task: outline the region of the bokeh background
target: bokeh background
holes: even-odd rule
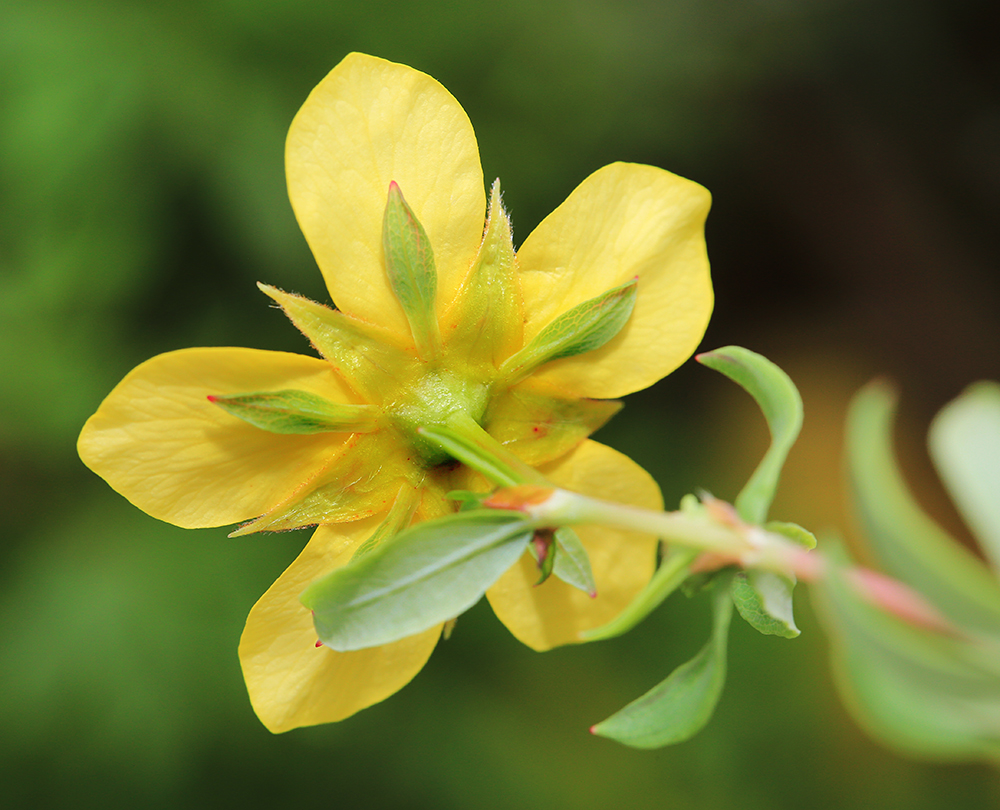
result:
[[[134,510],[77,460],[73,443],[84,420],[128,369],[157,352],[197,345],[234,345],[301,351],[302,338],[253,286],[258,279],[325,301],[326,292],[286,200],[282,160],[284,131],[313,85],[351,49],[411,64],[438,78],[465,106],[477,129],[487,179],[500,175],[519,241],[591,171],[615,159],[652,163],[698,180],[715,194],[708,232],[718,304],[703,347],[739,342],[785,366],[803,389],[807,426],[790,462],[773,516],[851,535],[841,481],[841,426],[849,394],[876,373],[897,379],[903,395],[899,443],[915,486],[941,521],[963,533],[930,473],[921,439],[932,413],[974,379],[1000,377],[1000,18],[994,0],[421,0],[94,0],[4,0],[0,12],[0,790],[9,807],[677,808],[1000,807],[999,774],[982,764],[913,763],[870,742],[842,710],[830,681],[826,643],[803,593],[798,599],[802,638],[763,638],[738,621],[732,633],[729,683],[712,725],[692,742],[655,752],[635,752],[587,734],[587,728],[651,686],[698,649],[709,628],[705,601],[675,596],[633,634],[612,642],[537,655],[515,642],[482,604],[471,611],[414,682],[395,697],[340,724],[272,736],[254,719],[240,676],[235,648],[247,609],[304,544],[304,532],[228,540],[225,529],[182,532]],[[731,499],[766,445],[766,427],[743,392],[691,362],[652,389],[637,395],[599,438],[638,459],[659,479],[669,504],[699,486]]]

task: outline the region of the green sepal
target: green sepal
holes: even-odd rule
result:
[[[616,336],[626,324],[633,310],[636,297],[638,278],[609,290],[601,295],[582,303],[561,315],[541,330],[528,345],[505,361],[500,369],[500,374],[512,382],[521,379],[545,363],[559,359],[578,355],[599,348]]]
[[[936,468],[958,510],[977,539],[995,574],[1000,576],[1000,384],[983,381],[969,387],[957,398],[944,407],[933,420],[929,433],[929,448]]]
[[[495,581],[518,560],[532,536],[535,527],[517,513],[479,510],[453,514],[433,521],[421,523],[399,534],[391,543],[383,543],[369,553],[312,584],[301,596],[302,603],[314,613],[314,623],[320,641],[330,648],[342,652],[379,646],[411,636],[454,618],[475,604]]]
[[[847,457],[854,506],[868,544],[886,573],[906,583],[921,593],[955,624],[988,633],[1000,632],[1000,585],[985,564],[926,515],[910,494],[894,456],[891,433],[896,399],[894,392],[883,383],[876,382],[868,385],[855,395],[848,412],[847,427]]]
[[[390,184],[383,222],[383,244],[385,264],[391,287],[407,318],[419,355],[426,360],[440,353],[441,341],[435,310],[437,279],[432,248],[425,231],[403,196],[397,183],[393,180]]]
[[[802,401],[797,389],[785,372],[763,356],[738,346],[730,346],[697,355],[696,359],[701,363],[727,376],[746,390],[756,400],[768,423],[772,439],[769,449],[735,500],[734,504],[743,521],[753,524],[762,524],[766,519],[785,460],[800,431],[803,416]]]
[[[404,456],[394,453],[396,438],[390,431],[378,431],[368,434],[355,434],[337,449],[333,450],[325,468],[310,480],[306,481],[285,499],[257,518],[242,525],[229,534],[231,538],[262,531],[283,531],[327,523],[342,523],[385,512],[390,508],[402,484],[416,484],[413,472]]]
[[[258,283],[259,289],[279,304],[292,322],[310,341],[313,346],[331,365],[336,373],[346,381],[366,402],[381,402],[386,392],[399,389],[417,378],[422,371],[421,364],[401,345],[395,335],[382,328],[348,316],[341,312],[298,295],[286,293],[268,285]]]
[[[327,432],[370,432],[376,428],[376,409],[367,405],[335,403],[310,392],[291,389],[270,392],[208,397],[209,401],[231,414],[263,430],[279,434],[311,434]]]
[[[418,436],[454,459],[477,471],[498,486],[509,486],[528,483],[548,484],[537,471],[527,465],[501,445],[466,414],[456,413],[449,421],[449,426],[422,426],[417,429]]]
[[[523,310],[510,222],[501,202],[500,182],[496,179],[491,188],[486,224],[478,255],[472,265],[453,304],[442,317],[442,327],[447,337],[449,355],[458,357],[471,366],[487,365],[492,369],[498,368],[503,360],[521,348],[523,341]]]
[[[711,717],[721,695],[726,675],[727,641],[732,609],[728,581],[720,580],[714,587],[712,595],[713,622],[710,640],[695,657],[675,670],[668,678],[609,718],[591,728],[592,733],[612,739],[635,748],[651,749],[681,742],[690,738],[704,727]]]

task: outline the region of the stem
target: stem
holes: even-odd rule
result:
[[[546,501],[525,508],[536,518],[554,525],[571,525],[584,523],[654,534],[672,544],[684,547],[694,552],[710,552],[729,562],[748,569],[768,570],[785,575],[802,571],[815,576],[814,559],[807,551],[774,532],[740,522],[727,523],[706,515],[693,515],[687,512],[661,512],[599,500],[564,490],[557,490]]]

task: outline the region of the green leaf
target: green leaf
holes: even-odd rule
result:
[[[437,280],[432,248],[425,231],[412,210],[406,202],[397,183],[393,181],[390,185],[383,223],[383,245],[386,268],[391,287],[407,318],[420,356],[425,359],[436,356],[440,350],[441,340],[435,312],[435,300]]]
[[[942,409],[932,422],[929,435],[929,446],[934,463],[952,498],[966,522],[978,539],[996,574],[1000,574],[1000,385],[993,382],[980,382],[971,386],[961,395]]]
[[[816,548],[817,544],[817,540],[812,533],[795,523],[778,521],[770,521],[763,526],[767,530],[782,535],[788,539],[809,550]]]
[[[635,748],[656,748],[686,740],[703,728],[711,717],[720,697],[725,682],[727,641],[732,608],[728,582],[720,581],[713,589],[713,626],[711,639],[694,658],[679,667],[664,681],[642,696],[591,729],[593,733],[613,739]]]
[[[737,346],[729,346],[714,351],[697,355],[696,359],[701,363],[725,375],[744,388],[756,400],[768,423],[772,439],[769,449],[749,480],[735,500],[736,509],[745,522],[761,525],[766,519],[785,460],[800,431],[803,415],[801,396],[790,379],[781,369],[759,354]]]
[[[533,533],[533,526],[518,514],[481,510],[454,514],[416,526],[311,585],[301,596],[302,603],[314,612],[314,622],[320,640],[333,650],[348,651],[383,645],[419,633],[456,616],[475,604],[495,581],[519,559]]]
[[[559,579],[591,596],[596,598],[597,592],[588,553],[574,530],[568,527],[562,527],[555,530],[554,535],[558,550],[555,559],[553,574]]]
[[[299,390],[283,390],[272,392],[208,397],[209,401],[231,414],[261,429],[278,434],[310,434],[326,432],[370,432],[376,428],[375,409],[367,405],[344,404],[331,402],[313,393]]]
[[[1000,756],[1000,664],[996,652],[1000,638],[994,636],[989,645],[918,628],[882,611],[861,597],[842,572],[846,556],[837,544],[823,541],[830,561],[835,563],[813,589],[819,616],[832,638],[831,654],[837,685],[849,710],[867,731],[886,744],[906,754],[938,758],[982,758],[996,761]]]
[[[577,306],[559,316],[539,332],[530,344],[506,360],[500,369],[500,374],[512,382],[521,379],[543,364],[557,359],[574,356],[599,348],[616,336],[626,324],[634,307],[638,279],[633,279]]]
[[[1000,628],[1000,586],[985,565],[962,545],[947,534],[920,509],[907,488],[893,454],[891,430],[895,409],[895,395],[886,385],[878,382],[867,385],[856,395],[849,409],[847,424],[847,453],[853,501],[869,546],[887,573],[919,591],[956,624],[980,631],[995,632]]]
[[[792,593],[794,586],[794,581],[768,571],[750,571],[738,573],[733,579],[732,590],[733,601],[741,617],[755,629],[766,635],[775,635],[787,638],[797,637],[800,633],[794,622],[792,607]]]

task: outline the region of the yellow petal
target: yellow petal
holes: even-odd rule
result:
[[[594,599],[552,576],[537,588],[538,572],[536,562],[526,553],[486,594],[497,616],[519,640],[536,650],[543,651],[562,644],[579,642],[581,631],[602,625],[617,616],[650,579],[654,570],[657,538],[650,534],[578,525],[576,530],[590,557],[598,595]],[[615,450],[588,439],[560,462],[540,468],[542,473],[559,486],[595,497],[653,509],[662,509],[662,499],[658,485],[640,466]]]
[[[485,193],[475,134],[466,114],[454,97],[432,78],[414,69],[361,54],[347,56],[313,91],[293,121],[286,144],[286,168],[291,204],[338,308],[351,315],[389,328],[402,335],[409,335],[407,321],[390,288],[382,257],[382,223],[390,183],[395,180],[429,237],[438,273],[437,305],[451,300],[476,254],[484,231]]]
[[[355,548],[376,530],[382,516],[342,526],[321,526],[314,534],[307,547],[252,608],[240,641],[239,654],[250,698],[258,717],[269,730],[276,733],[298,727],[337,721],[382,700],[399,690],[417,674],[432,652],[441,631],[440,626],[389,645],[346,653],[315,646],[317,638],[310,612],[298,602],[300,593],[312,582],[349,561]]]
[[[262,514],[314,475],[345,439],[346,434],[276,435],[255,427],[208,402],[207,396],[289,389],[307,390],[335,402],[350,402],[348,389],[340,382],[325,361],[296,354],[238,348],[198,348],[162,354],[138,366],[119,383],[84,426],[77,445],[81,459],[129,501],[152,516],[189,529],[238,522]]]
[[[652,166],[616,163],[594,172],[529,235],[517,256],[525,305],[525,344],[560,314],[638,276],[638,292],[634,311],[624,329],[608,343],[593,352],[552,362],[536,372],[538,378],[559,386],[579,396],[612,398],[645,388],[671,372],[693,353],[702,337],[712,311],[713,299],[703,228],[710,204],[710,193],[697,184]]]

